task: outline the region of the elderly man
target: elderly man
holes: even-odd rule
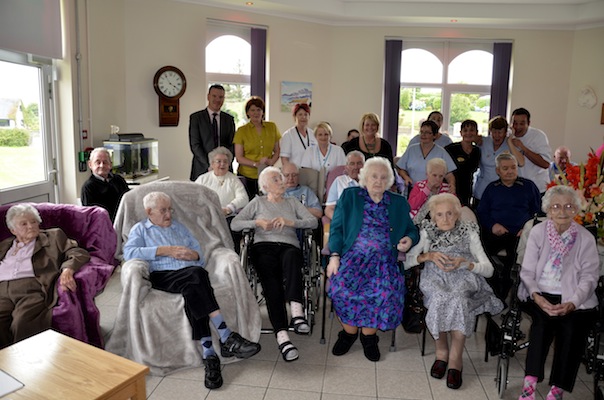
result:
[[[540,130],[530,126],[530,112],[523,108],[518,108],[512,112],[512,143],[519,149],[526,159],[524,166],[520,167],[519,174],[524,178],[531,180],[538,188],[540,193],[544,193],[549,182],[549,170],[551,158],[551,149],[546,134]]]
[[[568,165],[577,165],[571,162],[571,152],[569,148],[565,146],[559,146],[555,151],[554,156],[554,160],[550,164],[549,172],[550,180],[558,179],[561,175],[566,176],[566,169]]]
[[[82,185],[81,192],[81,203],[85,206],[100,206],[106,209],[109,213],[111,220],[114,220],[121,197],[130,189],[122,176],[111,173],[112,163],[110,155],[107,149],[100,147],[93,150],[90,154],[88,165],[92,172],[90,178]]]
[[[325,210],[325,215],[332,220],[337,201],[345,189],[349,187],[355,187],[360,186],[358,182],[360,169],[364,166],[365,160],[364,154],[356,150],[348,153],[346,157],[345,174],[336,178],[333,182],[328,193]]]
[[[292,163],[285,163],[282,168],[282,172],[286,180],[286,191],[283,197],[292,197],[296,198],[302,202],[310,213],[317,218],[321,218],[323,214],[321,204],[316,194],[308,186],[300,185],[299,182],[299,171],[297,166]]]
[[[148,218],[134,225],[130,232],[128,240],[124,247],[124,260],[136,258],[149,261],[150,279],[153,288],[172,293],[179,293],[185,298],[185,312],[191,326],[193,339],[201,341],[205,370],[205,386],[210,389],[221,388],[223,381],[220,368],[220,360],[213,350],[209,321],[214,325],[220,337],[221,347],[221,356],[226,357],[248,358],[259,352],[261,348],[259,344],[251,342],[229,329],[220,312],[207,271],[203,268],[204,264],[203,254],[199,243],[184,225],[172,219],[171,198],[163,192],[151,192],[144,197],[143,204]]]
[[[518,176],[518,166],[516,158],[510,153],[502,153],[496,157],[496,172],[500,179],[489,184],[483,194],[477,210],[478,217],[482,230],[484,245],[488,255],[493,256],[503,249],[506,249],[506,256],[503,262],[503,271],[499,271],[502,279],[500,288],[494,288],[497,295],[504,301],[511,284],[509,272],[514,261],[516,248],[524,224],[541,210],[541,199],[538,188],[532,181]]]

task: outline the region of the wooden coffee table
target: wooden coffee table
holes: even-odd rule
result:
[[[48,330],[1,350],[0,351],[0,369],[7,373],[24,384],[23,388],[7,395],[6,399],[55,399],[59,400],[112,399],[125,399],[144,400],[146,396],[146,386],[145,377],[149,371],[148,367],[118,356],[51,330]]]

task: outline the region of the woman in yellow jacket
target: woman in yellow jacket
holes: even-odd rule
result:
[[[258,193],[258,175],[260,170],[267,166],[271,166],[275,164],[279,158],[280,152],[279,142],[281,135],[274,122],[264,121],[265,103],[260,97],[254,96],[247,101],[245,107],[245,111],[248,118],[249,122],[237,129],[233,142],[235,146],[235,153],[238,164],[239,162],[238,175],[246,178],[245,184],[250,200]]]

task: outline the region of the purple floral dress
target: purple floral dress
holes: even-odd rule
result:
[[[342,256],[340,266],[336,275],[332,275],[328,292],[335,311],[343,323],[353,326],[375,328],[382,330],[394,329],[401,323],[403,310],[405,285],[403,276],[392,253],[390,241],[390,229],[387,207],[390,201],[390,197],[386,191],[381,202],[376,204],[369,196],[365,189],[358,194],[365,197],[362,227],[351,249]]]

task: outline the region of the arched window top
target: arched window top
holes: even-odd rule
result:
[[[226,74],[251,75],[251,45],[246,40],[234,35],[224,35],[218,37],[210,42],[206,47],[206,73],[221,73]]]
[[[454,84],[490,85],[492,80],[493,56],[491,53],[481,50],[471,50],[463,53],[453,59],[449,65],[448,76],[448,84]]]
[[[401,56],[401,63],[404,67],[401,70],[401,82],[426,83],[437,84],[442,83],[443,69],[443,65],[440,59],[432,53],[426,50],[414,48],[403,50]]]

